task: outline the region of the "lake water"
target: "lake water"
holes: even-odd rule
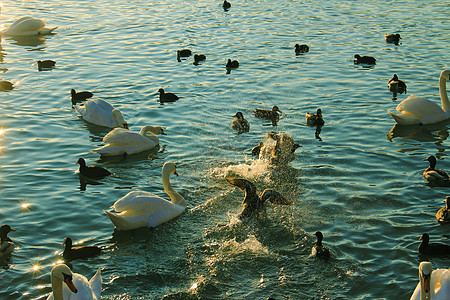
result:
[[[9,234],[17,246],[11,257],[0,259],[0,299],[45,299],[51,291],[49,270],[60,258],[64,237],[105,248],[101,256],[72,262],[73,270],[90,278],[102,267],[103,299],[265,299],[270,296],[276,299],[409,299],[418,281],[418,238],[426,231],[433,241],[448,243],[449,227],[436,224],[435,215],[449,189],[428,187],[422,176],[427,155],[437,155],[439,168],[450,169],[448,153],[449,122],[426,126],[396,127],[387,112],[412,93],[439,102],[438,79],[441,71],[450,67],[448,51],[450,32],[448,3],[440,1],[233,1],[230,11],[224,12],[221,1],[163,1],[2,0],[1,22],[3,28],[22,16],[34,16],[57,28],[54,35],[32,41],[2,37],[0,57],[1,79],[15,84],[14,90],[0,93],[0,224],[8,224],[17,230]],[[109,129],[85,123],[71,107],[70,89],[88,90],[121,110],[132,130],[137,131],[144,125],[164,125],[167,135],[160,137],[164,150],[133,156],[102,159],[90,150],[99,146]],[[176,161],[179,177],[171,176],[172,187],[186,198],[189,208],[183,215],[156,228],[118,232],[103,211],[131,190],[146,190],[164,197],[160,170],[165,161]],[[269,206],[259,217],[242,223],[236,217],[242,209],[243,192],[225,182],[225,176],[243,177],[255,183],[259,191],[271,186],[293,201],[292,206]],[[251,157],[251,150],[271,131],[288,133],[302,146],[287,166],[275,167]],[[113,176],[85,185],[78,176],[78,157],[111,170]],[[326,262],[309,257],[317,229],[324,233],[324,243],[332,250],[332,259]],[[270,108],[276,104],[283,113],[276,128],[251,114],[255,108]],[[305,114],[321,107],[326,122],[317,140],[314,129],[305,125]],[[386,84],[395,72],[407,84],[408,92],[393,100]],[[229,126],[236,112],[241,110],[251,125],[250,132],[237,135]],[[208,58],[195,67],[192,57],[177,62],[176,51],[187,48]],[[353,54],[375,56],[377,63],[372,69],[353,64]],[[176,103],[159,104],[157,90],[161,87],[181,97]],[[52,59],[57,62],[54,70],[38,72],[36,60]],[[384,42],[384,33],[401,33],[403,44],[396,46]],[[239,68],[226,75],[225,63],[228,58],[240,60]],[[308,44],[311,52],[295,56],[294,44]],[[449,268],[449,259],[431,259],[435,268]]]

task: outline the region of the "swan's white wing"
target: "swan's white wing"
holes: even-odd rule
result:
[[[112,114],[112,110],[115,108],[107,102],[103,100],[99,99],[93,99],[86,101],[84,105],[77,105],[74,107],[77,112],[80,113],[84,120],[91,123],[107,127],[115,127],[115,123]]]
[[[13,36],[26,36],[41,35],[45,35],[49,34],[58,27],[51,28],[47,28],[45,22],[41,20],[30,17],[23,17],[18,19],[5,30],[3,32],[4,35]]]
[[[102,285],[101,268],[99,268],[96,273],[89,281],[92,291],[96,298],[94,298],[100,300],[101,298]]]
[[[103,142],[113,145],[129,146],[133,146],[143,144],[147,144],[149,140],[147,137],[145,137],[140,134],[127,129],[121,128],[116,128],[110,132],[104,137]]]
[[[443,109],[435,103],[425,98],[419,97],[415,95],[411,95],[400,103],[398,105],[396,108],[397,111],[402,112],[406,112],[410,114],[414,115],[420,119],[426,118],[427,116],[441,114],[443,113]]]
[[[115,202],[113,206],[114,210],[123,214],[132,215],[148,215],[160,209],[169,209],[173,204],[169,201],[162,198],[151,193],[146,192],[142,191],[132,191],[125,196]]]

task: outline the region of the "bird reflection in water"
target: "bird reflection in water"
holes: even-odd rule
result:
[[[450,124],[449,120],[446,121],[429,125],[403,125],[395,124],[393,128],[387,133],[387,140],[393,143],[393,139],[396,138],[413,139],[420,142],[433,142],[437,145],[441,145],[448,138],[449,134],[447,126]]]

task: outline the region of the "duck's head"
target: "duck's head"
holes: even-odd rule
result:
[[[165,94],[165,93],[164,89],[161,88],[157,91],[161,94]]]
[[[444,200],[444,201],[446,204],[447,209],[450,209],[450,196],[447,196]]]
[[[243,112],[238,112],[232,117],[235,117],[239,119],[244,119],[244,117],[242,113]]]
[[[9,232],[14,231],[16,230],[12,228],[9,225],[5,224],[0,227],[0,236],[6,236]]]
[[[436,157],[432,155],[423,160],[424,161],[428,161],[430,163],[430,167],[433,168],[434,168],[437,162]]]
[[[391,80],[396,81],[400,80],[399,79],[397,75],[398,74],[394,74],[392,79]]]
[[[58,279],[65,282],[68,287],[73,293],[77,293],[78,291],[72,281],[73,275],[72,271],[70,269],[67,265],[63,264],[59,264],[54,266],[51,272],[51,277],[54,278]]]
[[[63,242],[62,245],[63,246],[67,246],[65,247],[70,249],[72,246],[72,239],[70,237],[66,237]]]
[[[85,159],[83,158],[79,158],[76,162],[75,164],[79,164],[81,167],[85,167],[86,165]]]
[[[431,283],[432,265],[430,262],[424,261],[420,263],[419,268],[419,276],[421,287],[421,293],[424,293],[423,294],[421,299],[430,299],[431,289]]]
[[[426,245],[427,243],[428,245],[429,239],[429,235],[427,233],[423,233],[421,237],[418,239],[423,241],[421,242]]]
[[[316,113],[318,117],[322,117],[322,112],[320,108],[318,108],[316,112]]]
[[[354,59],[358,59],[357,60],[361,58],[362,57],[358,54],[355,54],[354,57]]]
[[[278,106],[273,106],[272,110],[273,112],[277,112],[282,113],[280,109],[279,110]]]
[[[320,243],[321,243],[323,239],[323,235],[320,231],[316,231],[314,234],[317,238],[317,242]]]

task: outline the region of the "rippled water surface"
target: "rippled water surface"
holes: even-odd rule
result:
[[[432,239],[447,242],[448,227],[438,225],[434,217],[448,191],[427,186],[422,176],[427,155],[437,155],[439,168],[450,169],[448,150],[449,122],[426,126],[396,127],[387,112],[412,93],[439,102],[438,79],[441,70],[450,68],[448,50],[450,35],[448,2],[436,1],[232,1],[232,8],[225,13],[220,1],[161,1],[3,0],[0,22],[3,28],[24,15],[44,19],[49,26],[58,26],[55,35],[33,39],[1,38],[0,59],[1,79],[13,82],[14,90],[0,93],[0,224],[8,224],[17,230],[9,234],[17,246],[10,258],[0,258],[0,299],[44,299],[51,291],[49,271],[60,257],[64,237],[104,247],[103,255],[72,262],[73,270],[90,278],[100,266],[103,277],[103,299],[246,299],[365,299],[370,298],[407,299],[417,284],[418,238],[427,231]],[[164,125],[167,135],[161,137],[161,150],[123,158],[102,159],[90,150],[99,146],[109,129],[85,123],[71,107],[69,89],[93,91],[94,97],[106,100],[121,110],[132,130],[137,131],[144,125]],[[187,199],[188,209],[183,215],[157,228],[118,232],[103,211],[131,190],[145,190],[164,197],[160,167],[168,160],[177,162],[178,177],[170,177],[174,188]],[[224,181],[226,176],[243,177],[255,183],[259,191],[270,186],[294,202],[291,206],[268,205],[265,213],[244,223],[237,219],[244,193]],[[271,131],[288,133],[302,146],[288,166],[276,167],[252,157],[250,151]],[[114,176],[93,182],[81,181],[75,163],[80,156],[111,171]],[[332,250],[332,260],[325,262],[309,257],[317,229],[324,233],[324,243]],[[270,108],[275,104],[284,112],[276,127],[252,115],[254,108]],[[305,125],[305,114],[321,107],[326,122],[317,140],[314,129]],[[393,100],[386,83],[395,73],[408,84],[408,92]],[[236,112],[241,110],[252,126],[249,132],[238,135],[229,126]],[[195,67],[192,57],[177,62],[176,51],[187,48],[208,58]],[[178,102],[159,104],[156,92],[161,87],[180,96]],[[352,64],[354,54],[375,56],[377,65],[369,68]],[[57,62],[54,70],[38,72],[36,60],[52,59]],[[385,43],[384,34],[399,32],[403,38],[400,46]],[[228,58],[240,60],[239,68],[226,75],[225,63]],[[308,44],[311,52],[295,56],[294,44]],[[449,259],[431,259],[434,267],[449,268]]]

